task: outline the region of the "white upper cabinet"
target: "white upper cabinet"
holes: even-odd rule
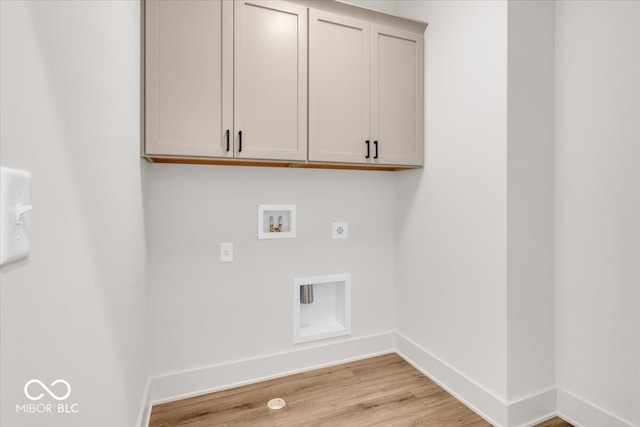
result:
[[[305,162],[307,154],[307,8],[281,1],[170,0],[146,0],[145,5],[145,155],[297,161]]]
[[[396,165],[423,165],[424,137],[423,59],[424,51],[422,35],[373,24],[372,29],[372,76],[371,80],[372,118],[373,161],[377,163]]]
[[[398,165],[419,166],[423,164],[423,44],[422,35],[375,24],[362,20],[322,11],[310,10],[309,71],[309,161],[381,165]]]
[[[222,163],[247,165],[272,164],[287,166],[403,169],[423,166],[423,74],[424,24],[333,1],[294,0],[145,0],[144,4],[144,156],[155,162]]]
[[[227,155],[226,146],[222,143],[227,129],[232,129],[231,100],[225,99],[224,88],[232,85],[232,63],[225,64],[223,58],[229,61],[232,57],[233,40],[228,32],[223,31],[223,27],[232,27],[225,20],[225,13],[232,18],[233,10],[226,1],[161,0],[145,2],[145,154],[150,155],[160,155],[220,157]]]
[[[307,157],[307,8],[283,1],[252,1],[242,0],[235,2],[234,53],[235,77],[234,119],[235,123],[235,154],[237,158],[291,160],[305,161]]]
[[[318,161],[352,163],[366,163],[365,155],[366,151],[365,141],[370,139],[370,47],[371,40],[370,24],[365,21],[317,10],[310,10],[309,23],[309,161]]]

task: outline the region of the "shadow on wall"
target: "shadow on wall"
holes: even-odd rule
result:
[[[22,363],[14,377],[21,381],[21,375],[63,376],[71,384],[72,396],[81,403],[80,413],[68,422],[86,422],[103,410],[97,396],[110,395],[111,415],[102,418],[109,424],[135,421],[146,379],[144,319],[146,264],[141,166],[138,149],[139,139],[139,4],[135,2],[16,2],[3,8],[8,20],[26,21],[3,29],[3,37],[12,38],[5,43],[22,43],[19,53],[8,67],[22,67],[21,71],[11,70],[2,80],[21,96],[6,99],[18,120],[7,124],[8,141],[20,141],[21,147],[11,147],[11,152],[29,159],[33,174],[34,227],[31,259],[3,269],[3,286],[21,269],[32,280],[21,291],[32,308],[30,323],[22,325],[22,333],[30,335],[29,345],[5,349],[3,335],[3,359],[9,355]],[[42,92],[33,88],[43,86]]]

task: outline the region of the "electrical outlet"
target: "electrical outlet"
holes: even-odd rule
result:
[[[230,243],[221,243],[220,250],[220,262],[232,262],[233,260],[233,243],[228,242]]]
[[[348,223],[346,222],[335,222],[333,223],[332,224],[332,239],[347,239],[348,237]]]

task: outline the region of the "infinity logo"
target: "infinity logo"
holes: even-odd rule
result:
[[[61,383],[65,385],[67,389],[66,393],[62,396],[57,395],[38,379],[32,379],[25,384],[24,391],[26,397],[33,401],[41,400],[44,395],[44,393],[34,396],[30,395],[28,390],[29,386],[33,383],[37,383],[54,399],[59,401],[64,400],[68,398],[71,392],[71,388],[68,382],[61,379],[57,379],[49,385],[52,387],[59,383]]]

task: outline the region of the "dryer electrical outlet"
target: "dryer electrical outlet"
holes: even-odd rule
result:
[[[221,243],[220,258],[220,262],[232,262],[233,260],[233,243],[229,242],[227,243]]]
[[[332,223],[332,239],[348,239],[348,223],[346,222],[336,222]]]

